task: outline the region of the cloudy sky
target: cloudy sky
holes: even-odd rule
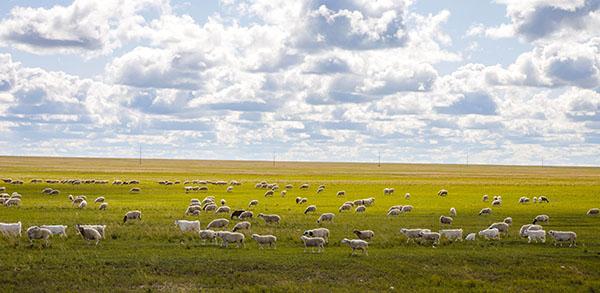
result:
[[[141,144],[145,157],[213,159],[247,159],[278,160],[376,161],[379,151],[384,162],[413,162],[464,163],[468,153],[470,163],[505,164],[594,165],[600,164],[600,0],[298,0],[211,0],[201,1],[137,0],[13,1],[0,1],[0,155],[135,157]]]

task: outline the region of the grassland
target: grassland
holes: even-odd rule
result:
[[[295,163],[161,160],[144,160],[140,166],[138,160],[0,157],[0,176],[27,181],[24,185],[0,185],[23,194],[23,205],[18,208],[0,208],[0,222],[21,221],[25,227],[43,224],[65,224],[70,226],[68,239],[53,238],[49,248],[30,247],[24,237],[18,241],[0,239],[0,291],[225,291],[409,291],[471,291],[596,292],[600,290],[600,219],[584,216],[589,208],[600,207],[600,168],[586,168],[383,164],[380,168],[373,164]],[[279,239],[277,250],[259,250],[251,240],[241,249],[203,246],[197,238],[181,235],[172,222],[176,219],[193,219],[182,215],[191,197],[201,198],[207,195],[224,198],[232,208],[245,207],[251,199],[261,200],[255,211],[282,215],[282,225],[266,226],[261,220],[253,220],[253,233],[274,233]],[[497,242],[445,243],[436,248],[406,243],[398,231],[402,227],[424,227],[439,230],[438,216],[448,213],[450,206],[459,210],[452,227],[461,227],[467,232],[475,232],[510,215],[515,220],[509,237]],[[331,241],[322,254],[304,253],[299,237],[304,229],[316,227],[316,215],[302,215],[303,208],[294,203],[295,196],[306,197],[318,207],[318,212],[335,212],[343,201],[374,196],[377,202],[363,214],[338,214],[334,223],[324,225],[332,231]],[[572,230],[578,232],[579,244],[577,248],[559,248],[549,244],[528,244],[518,237],[518,227],[542,212],[551,216],[545,230]],[[244,184],[227,194],[224,187],[210,186],[209,193],[185,194],[181,185],[161,186],[156,181],[186,179],[239,180]],[[96,185],[30,184],[32,178],[55,179],[80,178],[140,180],[141,194],[128,194],[129,186]],[[356,228],[375,230],[376,236],[371,244],[369,256],[350,257],[348,248],[339,244],[340,238],[352,236],[351,231]],[[94,248],[76,236],[71,226],[78,223],[102,223],[108,225],[107,239]],[[264,190],[256,190],[253,184],[262,180],[284,184],[311,183],[310,191],[291,190],[286,197],[263,198]],[[110,205],[107,211],[96,211],[93,204],[85,210],[73,209],[66,198],[68,194],[106,197]],[[488,217],[477,216],[478,210],[489,205],[480,201],[483,194],[501,194],[505,202]],[[416,208],[412,213],[393,218],[385,218],[388,207],[397,204],[411,204]],[[140,209],[145,216],[142,222],[122,225],[122,215],[130,209]],[[542,194],[549,196],[551,203],[521,205],[516,202],[522,195],[535,196]],[[39,193],[46,185],[59,189],[62,194],[54,197]],[[218,216],[203,213],[199,218],[203,226]],[[447,198],[437,197],[435,192],[444,187],[451,193]],[[383,187],[394,187],[397,195],[383,196]],[[326,184],[326,191],[318,196],[314,190],[318,184]],[[346,198],[335,197],[336,190],[346,190]],[[413,194],[409,201],[402,197],[406,192]]]

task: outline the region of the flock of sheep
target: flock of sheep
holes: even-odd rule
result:
[[[228,248],[230,243],[242,248],[245,244],[246,233],[250,233],[252,226],[250,219],[254,218],[254,213],[251,209],[258,205],[259,201],[255,199],[249,202],[248,209],[231,209],[223,198],[218,203],[214,196],[206,196],[202,201],[193,197],[186,208],[185,215],[197,216],[203,213],[225,214],[230,217],[214,219],[203,230],[198,220],[175,220],[175,225],[183,233],[192,233],[200,238],[204,244],[208,241]],[[416,242],[423,244],[430,244],[435,248],[443,238],[452,241],[474,241],[479,237],[488,240],[497,240],[508,233],[509,228],[513,223],[512,218],[508,217],[501,222],[497,222],[477,232],[469,233],[463,239],[463,229],[442,229],[436,232],[423,228],[402,228],[399,232],[407,238],[407,243]],[[548,215],[538,215],[528,224],[522,225],[518,234],[530,242],[545,242],[548,234],[557,246],[567,242],[571,246],[576,246],[577,234],[572,231],[545,231],[539,223],[547,223],[550,219]],[[305,252],[309,249],[321,252],[329,241],[330,231],[325,226],[303,231],[299,238],[303,242]],[[25,232],[32,246],[34,240],[41,240],[47,247],[50,236],[55,235],[66,236],[67,225],[43,225],[29,227]],[[369,243],[375,236],[374,231],[354,229],[353,233],[356,239],[343,238],[340,243],[350,246],[353,255],[358,250],[367,255]],[[105,236],[106,225],[75,225],[75,230],[83,239],[98,244]],[[367,208],[375,204],[375,197],[345,201],[338,209],[339,214],[353,210],[358,213],[365,212]],[[238,182],[194,180],[183,184],[197,184],[203,186],[183,186],[186,193],[193,192],[208,191],[207,184],[220,185],[228,185],[227,192],[232,192],[235,186],[242,185]],[[51,180],[32,179],[30,183],[67,184],[108,184],[107,180],[81,180],[77,179]],[[0,204],[8,207],[20,205],[22,196],[18,192],[6,193],[6,187],[0,187]],[[0,233],[5,237],[22,237],[22,222],[16,223],[0,223]],[[276,235],[252,233],[250,237],[258,244],[259,248],[267,247],[276,248],[277,239]],[[388,209],[387,216],[392,217],[411,212],[415,208],[411,205],[394,205]],[[266,189],[264,196],[271,197],[280,189],[278,184],[261,181],[254,186],[258,189]],[[258,213],[256,217],[262,219],[266,225],[278,225],[283,221],[280,215]],[[87,197],[83,195],[75,196],[69,195],[72,206],[80,209],[87,208]],[[441,215],[438,222],[442,225],[451,225],[458,212],[453,206],[449,211],[449,215]],[[123,218],[123,223],[135,220],[142,221],[142,212],[138,210],[126,212]],[[336,214],[328,212],[320,214],[315,223],[321,225],[334,220]],[[483,195],[482,202],[491,201],[491,206],[502,206],[502,197]],[[108,205],[104,196],[99,196],[94,201],[100,211],[107,209]],[[44,195],[59,195],[60,191],[46,186],[42,191]],[[111,184],[118,185],[140,184],[137,180],[122,181],[116,180]],[[550,203],[547,196],[533,197],[533,203]],[[317,205],[310,205],[303,209],[305,214],[317,212]],[[279,193],[282,197],[286,196],[288,190],[293,189],[294,185],[288,184]],[[588,217],[600,215],[600,209],[592,208],[587,213]],[[162,185],[180,184],[180,181],[165,180],[157,182]],[[395,188],[384,188],[383,195],[394,195]],[[492,214],[492,208],[481,209],[479,216]],[[296,197],[296,204],[301,205],[307,202],[308,198]],[[9,179],[2,179],[5,183],[22,184],[20,180]],[[519,204],[525,204],[531,201],[528,197],[520,197]],[[450,193],[443,189],[438,192],[438,196],[445,197]],[[337,197],[346,197],[346,192],[342,190],[335,193]],[[325,185],[319,185],[315,192],[320,193],[325,190]],[[309,190],[310,184],[303,184],[298,187],[302,190]],[[141,188],[131,188],[130,192],[141,192]],[[229,227],[232,220],[237,220],[230,232]],[[411,194],[407,193],[403,197],[410,199]]]

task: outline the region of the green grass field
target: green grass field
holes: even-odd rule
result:
[[[32,225],[53,224],[69,224],[68,239],[52,238],[49,248],[30,247],[25,236],[17,241],[5,238],[0,241],[0,291],[195,291],[199,290],[224,291],[381,291],[535,291],[596,292],[600,290],[600,217],[585,216],[587,209],[600,206],[600,168],[579,168],[385,164],[380,167],[374,164],[290,163],[215,161],[143,160],[141,167],[137,160],[0,157],[0,177],[24,180],[24,185],[0,184],[23,195],[22,206],[17,208],[0,207],[0,222],[23,222],[23,230]],[[261,219],[252,219],[252,233],[273,234],[279,238],[277,250],[261,249],[248,236],[245,248],[221,248],[202,244],[197,237],[183,236],[173,222],[177,219],[199,219],[203,227],[211,220],[222,216],[205,213],[198,217],[183,217],[190,198],[202,198],[208,195],[226,199],[231,208],[245,208],[252,198],[261,201],[253,212],[274,213],[283,216],[280,226],[267,226]],[[455,207],[459,213],[451,227],[464,228],[465,234],[481,230],[510,215],[514,220],[509,237],[498,241],[443,243],[437,248],[406,243],[399,231],[402,227],[440,229],[439,216],[448,214],[449,207]],[[578,247],[554,247],[549,236],[547,244],[529,244],[518,236],[518,228],[541,213],[550,215],[550,222],[544,225],[545,230],[572,230],[578,234]],[[305,229],[317,227],[316,218],[322,212],[336,212],[336,222],[322,225],[331,230],[331,241],[322,254],[304,253],[299,237]],[[53,179],[79,178],[140,180],[141,194],[129,194],[129,186],[100,185],[30,184],[32,178]],[[225,193],[226,186],[209,185],[208,193],[185,194],[183,185],[163,186],[156,181],[181,179],[237,180],[243,183],[231,193]],[[352,238],[352,229],[372,229],[376,234],[367,256],[350,257],[350,249],[338,242],[345,237]],[[106,239],[97,246],[89,245],[75,234],[72,224],[108,224]],[[264,198],[264,190],[253,188],[261,180],[296,186],[284,197]],[[343,201],[372,197],[376,198],[375,204],[363,214],[337,212]],[[481,201],[482,194],[503,195],[503,206],[494,208],[491,216],[478,216],[479,209],[491,205]],[[388,207],[399,204],[412,204],[414,212],[393,218],[386,218]],[[143,221],[122,225],[123,213],[134,208],[143,211]],[[72,208],[67,194],[88,196],[89,207],[83,210]],[[550,204],[518,204],[518,198],[525,195],[530,197],[542,195],[550,197]],[[303,215],[304,207],[294,203],[295,196],[308,197],[308,203],[317,205],[317,214]],[[93,199],[102,194],[110,204],[107,211],[97,211]],[[62,192],[57,196],[42,195],[41,190],[49,186]],[[384,197],[382,189],[394,186],[397,194]],[[435,194],[442,188],[449,190],[449,196],[442,198]],[[300,191],[297,187],[304,182],[312,185],[308,191]],[[317,195],[314,190],[320,184],[326,185],[326,191]],[[340,189],[348,194],[342,199],[334,195]],[[413,194],[410,200],[403,199],[406,192]]]

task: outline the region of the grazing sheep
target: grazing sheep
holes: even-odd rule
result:
[[[226,204],[226,200],[225,199],[221,199],[220,204],[221,202],[221,206],[225,206]]]
[[[364,199],[363,200],[363,205],[368,206],[370,206],[374,204],[375,198],[371,197],[370,198]]]
[[[245,211],[241,213],[238,218],[241,220],[242,219],[249,219],[253,218],[253,212],[251,211]]]
[[[218,207],[216,206],[218,205],[212,204],[208,204],[203,207],[204,212],[205,211],[216,211]]]
[[[483,215],[490,215],[492,213],[492,209],[490,208],[484,208],[480,210],[479,214],[480,216]]]
[[[497,222],[492,224],[487,228],[490,229],[496,229],[502,234],[508,234],[509,225],[507,223],[503,222]]]
[[[307,183],[303,184],[298,188],[301,189],[308,189],[309,188],[309,184],[305,184]]]
[[[402,210],[397,208],[393,208],[389,210],[387,214],[388,217],[393,216],[397,216],[401,214],[402,212]]]
[[[21,221],[16,223],[0,223],[0,233],[5,237],[21,237],[21,233],[22,227]]]
[[[133,210],[135,211],[130,211],[126,213],[123,219],[123,223],[125,223],[128,221],[138,219],[136,220],[141,220],[142,213],[138,210]]]
[[[355,200],[352,202],[354,206],[364,205],[363,204],[363,200],[361,199],[359,200]]]
[[[598,208],[592,208],[587,211],[586,215],[591,216],[595,216],[600,214],[600,209]]]
[[[217,213],[229,213],[230,211],[230,207],[226,206],[222,206],[218,208],[217,208],[215,212],[215,213],[219,214]]]
[[[521,197],[520,196],[519,203],[524,204],[529,202],[531,200],[527,197],[523,197],[525,196]]]
[[[84,199],[86,198],[81,197],[83,196],[79,196],[73,199],[72,200],[72,206],[75,207],[79,206],[80,203],[86,200]]]
[[[226,192],[230,193],[231,192],[233,191],[233,186],[229,186],[228,188],[227,186]]]
[[[551,230],[547,233],[554,239],[554,245],[560,244],[561,248],[563,242],[568,242],[570,243],[569,247],[575,246],[576,248],[576,240],[577,236],[575,232],[569,231],[559,231]]]
[[[251,227],[251,223],[247,221],[243,221],[234,225],[232,231],[235,232],[239,230],[249,230]]]
[[[388,210],[388,212],[394,209],[397,209],[401,211],[403,207],[403,205],[393,205],[395,206],[391,206]]]
[[[223,242],[222,247],[228,248],[229,243],[236,243],[238,248],[243,247],[245,246],[244,242],[245,238],[244,234],[238,232],[220,231],[218,232],[217,233],[217,237],[221,238]]]
[[[545,196],[542,196],[538,197],[538,199],[539,203],[546,202],[544,203],[549,203],[549,199]]]
[[[362,205],[359,205],[359,206],[355,208],[355,212],[360,213],[365,212],[366,210],[366,206]]]
[[[512,225],[513,221],[512,217],[507,217],[502,221],[505,223],[509,225]]]
[[[273,190],[269,190],[265,192],[264,196],[266,197],[273,196],[274,192]]]
[[[208,230],[200,230],[199,232],[199,236],[200,238],[203,242],[203,244],[206,244],[206,240],[210,240],[215,243],[217,235],[215,231],[206,229]]]
[[[393,188],[384,188],[383,193],[384,191],[384,195],[392,195],[395,191],[395,189]]]
[[[332,213],[324,213],[322,214],[321,214],[317,221],[317,223],[321,223],[326,221],[331,222],[333,222],[333,218],[336,216]]]
[[[413,206],[411,205],[407,205],[402,207],[402,211],[403,213],[410,212],[413,210]]]
[[[303,232],[304,237],[305,236],[314,237],[319,237],[324,239],[326,244],[328,242],[330,231],[326,228],[317,228],[315,229],[307,230]]]
[[[537,203],[538,201],[537,197],[533,197],[533,203]]]
[[[547,215],[539,215],[535,217],[533,221],[533,224],[537,224],[535,223],[540,222],[547,223],[549,220],[549,216]]]
[[[307,202],[309,200],[306,198],[297,198],[296,201],[297,204],[303,204]]]
[[[343,205],[339,207],[339,212],[347,211],[351,210],[352,206],[352,205],[346,203],[344,204]]]
[[[469,233],[465,238],[466,241],[472,241],[476,240],[476,233]]]
[[[132,193],[137,193],[141,192],[141,188],[135,187],[136,188],[131,188],[129,192]]]
[[[351,256],[352,255],[354,255],[356,250],[360,250],[366,255],[368,255],[368,242],[364,240],[360,239],[350,239],[344,238],[341,240],[341,244],[347,244],[352,250]]]
[[[498,199],[496,199],[492,201],[492,206],[500,206],[502,204],[502,200]]]
[[[463,229],[443,229],[445,230],[440,230],[439,233],[442,236],[440,237],[444,237],[451,241],[455,241],[459,240],[462,241]]]
[[[308,237],[304,235],[300,237],[303,242],[305,247],[304,252],[306,252],[307,248],[311,246],[311,252],[314,252],[314,247],[318,247],[318,253],[322,253],[320,252],[325,249],[324,248],[325,241],[323,238],[319,237]]]
[[[79,232],[86,241],[92,241],[96,240],[95,245],[98,245],[99,241],[103,238],[101,234],[96,230],[94,229],[81,226],[77,226]]]
[[[95,203],[103,203],[105,201],[105,197],[101,196],[99,197],[97,197],[94,202]]]
[[[544,228],[540,225],[527,224],[522,226],[521,226],[519,234],[522,238],[526,238],[527,236],[527,232],[531,230],[534,231],[538,230],[542,230]]]
[[[545,243],[546,239],[546,232],[543,230],[528,230],[527,229],[526,234],[528,238],[528,243],[530,243],[533,241],[537,242],[540,241],[543,243]]]
[[[346,194],[347,193],[343,190],[339,191],[336,193],[337,198],[338,197],[345,196]]]
[[[225,228],[228,226],[229,222],[229,220],[223,218],[219,218],[212,221],[208,224],[206,229],[217,228]]]
[[[67,236],[66,232],[67,226],[63,225],[43,225],[39,227],[41,228],[50,230],[52,235],[60,235],[61,237],[65,237]]]
[[[87,205],[87,201],[83,200],[83,202],[82,200],[78,206],[79,209],[82,209],[86,207]]]
[[[175,225],[179,227],[179,228],[182,233],[189,232],[198,232],[198,234],[201,229],[200,228],[200,222],[197,220],[193,221],[183,220],[175,220]]]
[[[304,214],[306,214],[310,212],[312,213],[316,212],[317,208],[316,209],[316,205],[310,205],[305,209]]]
[[[415,239],[417,239],[421,237],[421,232],[430,232],[430,230],[428,229],[422,229],[416,228],[418,229],[413,229],[401,228],[400,231],[406,238],[407,236],[407,243],[412,240],[414,243]]]
[[[249,207],[253,207],[258,205],[259,201],[257,200],[251,200],[249,203]]]
[[[201,191],[205,192],[209,190],[207,186],[200,186],[198,189],[198,191]]]
[[[29,240],[30,244],[33,245],[33,240],[43,239],[44,241],[44,246],[48,246],[48,240],[52,233],[50,230],[36,226],[33,226],[27,229],[27,233]]]
[[[292,184],[288,184],[284,187],[287,189],[293,189],[293,185]]]
[[[10,198],[4,202],[4,204],[6,207],[17,206],[17,207],[21,205],[21,199],[19,198]]]
[[[359,239],[366,240],[371,240],[374,236],[374,232],[371,230],[353,230],[353,232]]]
[[[499,239],[500,234],[498,229],[494,228],[490,229],[488,229],[482,230],[478,232],[478,235],[483,237],[487,240],[494,239]]]
[[[281,197],[285,197],[287,194],[287,190],[282,190],[280,193]]]
[[[440,233],[436,232],[421,231],[419,234],[420,237],[422,241],[427,242],[431,241],[432,243],[432,245],[434,248],[437,243],[438,245],[441,237]]]
[[[246,211],[244,210],[235,210],[231,215],[230,219],[237,218],[239,218],[242,213]]]
[[[325,188],[323,187],[319,187],[316,192],[318,194],[324,191]]]
[[[455,208],[453,207],[451,207],[450,210],[450,216],[452,217],[456,217],[457,213]]]
[[[487,202],[489,200],[489,196],[487,194],[482,196],[482,200],[483,202]]]
[[[444,197],[448,195],[448,191],[444,189],[440,190],[439,190],[437,194],[439,195],[437,196],[441,196]]]
[[[252,239],[254,239],[257,243],[258,244],[260,249],[263,249],[264,245],[269,245],[269,247],[275,249],[276,247],[277,237],[273,235],[266,235],[252,234]]]
[[[103,238],[105,238],[105,235],[106,225],[84,225],[76,224],[75,227],[76,230],[79,234],[80,227],[92,229],[96,230],[101,236]]]
[[[410,199],[411,195],[410,193],[406,193],[405,195],[405,199],[408,199],[406,200]]]
[[[276,223],[274,224],[279,224],[281,218],[279,215],[271,214],[267,214],[259,213],[257,217],[262,218],[265,222],[267,224]]]
[[[439,219],[441,225],[442,224],[451,225],[453,220],[453,218],[451,217],[441,215]]]

